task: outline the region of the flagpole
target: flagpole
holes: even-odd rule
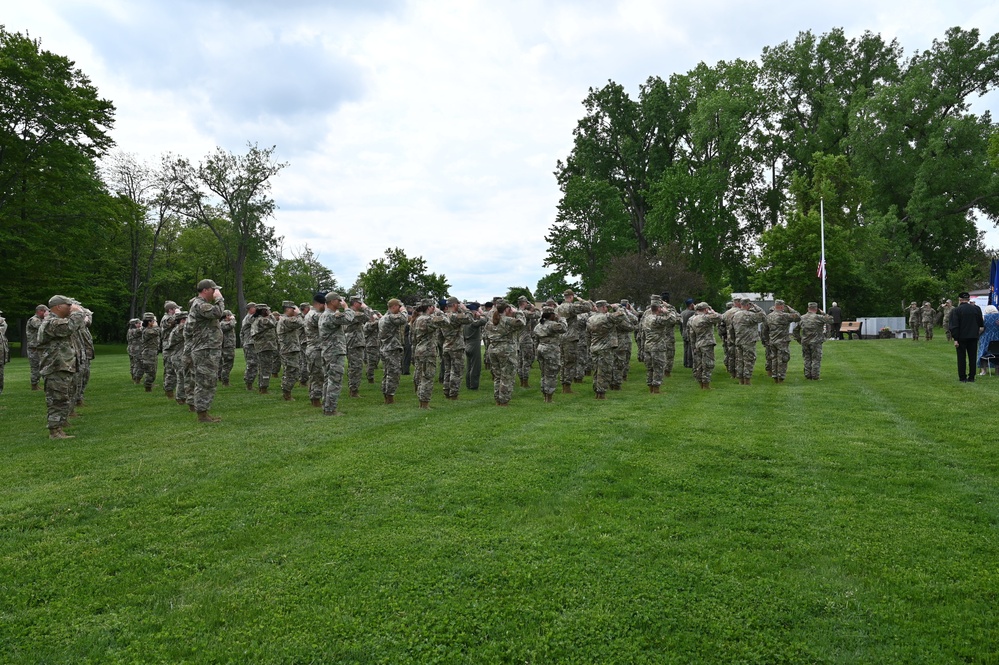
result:
[[[822,272],[821,276],[822,280],[822,310],[823,312],[827,311],[826,302],[827,298],[826,293],[826,271],[824,241],[824,199],[820,198],[820,223],[821,251],[820,264],[822,268]]]

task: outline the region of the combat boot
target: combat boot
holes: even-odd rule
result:
[[[653,393],[656,394],[661,394],[661,387],[657,385],[656,385],[654,386],[653,387]]]
[[[228,387],[230,386],[230,382],[229,379],[223,379],[222,384],[224,387]]]
[[[664,373],[664,377],[666,378],[670,378],[671,376],[671,372],[669,371],[665,371]]]
[[[420,401],[419,406],[419,408],[425,410],[429,410],[429,402],[427,401]]]
[[[711,383],[709,382],[707,382],[703,384],[704,389],[707,390],[711,390]]]
[[[167,390],[165,394],[168,399],[174,399],[175,395],[173,390]]]
[[[147,385],[146,387],[145,385],[144,391],[148,393],[152,392],[152,386]]]
[[[394,404],[394,395],[388,395],[386,397],[388,405],[389,404]]]
[[[35,384],[31,385],[31,391],[37,391],[40,389],[38,384]]]
[[[207,411],[198,411],[198,422],[203,423],[216,423],[221,422],[221,418],[217,417],[210,416]]]
[[[321,407],[321,400],[318,398],[312,398],[311,401],[311,406],[316,407]]]
[[[253,386],[252,382],[249,383],[245,383],[247,392],[248,391],[252,391],[253,390]]]
[[[189,411],[196,414],[197,410],[194,404],[188,404]]]
[[[350,389],[349,396],[349,397],[354,398],[358,398],[360,397],[358,389]]]
[[[655,386],[651,385],[648,386],[650,394],[654,394],[655,392]]]
[[[750,378],[746,378],[744,381],[744,385],[751,385],[751,380]]]
[[[266,387],[260,387],[258,392],[260,393],[258,394],[264,395],[268,393],[268,388]]]
[[[595,399],[600,400],[606,400],[606,394],[603,392],[597,392],[595,395]]]
[[[50,428],[50,431],[49,439],[71,439],[76,437],[73,435],[66,434],[61,427]]]
[[[553,401],[553,396],[550,394],[544,394],[544,402],[547,403],[552,403]]]
[[[565,394],[571,394],[573,393],[572,388],[572,384],[570,383],[563,383],[562,386],[562,393]]]
[[[384,404],[389,404],[391,403],[389,399],[390,396],[387,394],[383,394],[384,402]]]
[[[583,378],[576,378],[574,381],[574,383],[581,384],[583,383]],[[589,371],[585,374],[588,376],[592,375],[591,374]]]
[[[186,399],[178,398],[175,399],[176,403],[182,406],[186,404]]]
[[[283,400],[286,401],[295,401],[290,391],[283,391]]]
[[[374,384],[375,382],[374,378],[368,378],[368,383],[370,384]]]
[[[303,379],[303,380],[300,381],[300,385],[303,386],[303,387],[308,385],[308,381]]]
[[[335,417],[339,417],[343,415],[341,412],[337,411],[329,412],[325,412],[325,410],[323,414],[324,416]]]

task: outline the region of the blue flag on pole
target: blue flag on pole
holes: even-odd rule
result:
[[[999,262],[995,259],[991,260],[989,284],[990,282],[989,304],[992,305],[999,306]]]

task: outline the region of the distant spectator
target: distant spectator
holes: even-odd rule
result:
[[[833,317],[832,330],[832,335],[835,339],[842,340],[842,333],[840,329],[843,321],[842,315],[842,311],[837,302],[833,302],[828,312],[829,315]]]
[[[999,309],[992,305],[988,305],[984,310],[984,331],[979,339],[978,350],[978,364],[980,368],[979,375],[985,375],[987,372],[989,361],[982,358],[988,353],[988,349],[990,342],[999,341]]]
[[[958,357],[958,372],[960,382],[974,382],[975,374],[973,361],[976,357],[979,338],[984,330],[984,319],[981,309],[970,302],[970,296],[968,292],[962,292],[959,296],[960,304],[951,314],[949,323]]]

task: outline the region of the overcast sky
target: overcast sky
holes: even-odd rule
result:
[[[516,285],[534,286],[544,274],[545,234],[553,220],[559,192],[552,174],[557,159],[566,157],[587,89],[613,79],[634,92],[648,76],[685,72],[700,62],[759,57],[762,47],[793,39],[803,29],[819,33],[842,26],[851,38],[869,30],[898,40],[908,53],[926,48],[949,27],[979,28],[985,37],[999,31],[999,4],[993,0],[786,2],[567,1],[243,0],[40,0],[7,4],[0,19],[10,31],[27,31],[49,50],[72,58],[118,109],[113,136],[121,150],[155,161],[166,151],[198,160],[218,145],[239,152],[250,141],[277,148],[277,159],[291,163],[275,180],[273,193],[279,207],[273,222],[289,253],[310,244],[344,287],[390,245],[427,259],[431,271],[446,273],[456,296],[483,299]],[[993,94],[976,104],[977,111],[999,109],[999,96]],[[999,234],[992,232],[987,244],[999,246]]]

